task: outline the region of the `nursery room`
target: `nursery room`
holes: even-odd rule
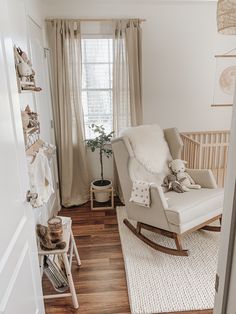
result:
[[[0,313],[5,314],[81,314],[158,314],[236,314],[236,241],[236,96],[236,0],[11,0],[0,0],[0,128],[1,132],[0,195]]]

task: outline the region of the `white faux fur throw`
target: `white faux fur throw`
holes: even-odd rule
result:
[[[167,174],[165,171],[162,173],[153,173],[146,169],[146,167],[141,164],[135,157],[131,157],[129,160],[129,164],[128,165],[130,177],[132,181],[132,182],[137,181],[143,181],[161,186],[163,182],[164,178],[168,173],[169,175],[169,169],[167,170],[168,172]]]
[[[168,145],[164,137],[163,131],[158,125],[155,124],[151,125],[143,125],[141,126],[128,128],[122,131],[121,136],[126,136],[128,137],[136,159],[150,172],[156,174],[165,174],[169,173],[168,165],[168,161],[172,160]]]

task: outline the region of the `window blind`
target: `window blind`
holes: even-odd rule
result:
[[[113,110],[112,109],[112,91],[113,83],[112,85],[113,69],[113,39],[108,35],[106,39],[105,36],[94,36],[95,37],[82,38],[82,101],[84,113],[85,131],[86,138],[92,138],[94,135],[89,128],[92,123],[104,126],[106,132],[112,131]]]

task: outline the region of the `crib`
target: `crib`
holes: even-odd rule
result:
[[[195,169],[211,169],[216,179],[217,183],[220,188],[224,186],[227,167],[227,159],[229,144],[230,131],[225,130],[223,131],[187,132],[181,133],[182,140],[184,145],[182,153],[182,159],[187,161],[188,163],[187,167]]]

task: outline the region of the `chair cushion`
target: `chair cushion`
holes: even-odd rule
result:
[[[213,217],[222,213],[223,206],[224,190],[219,188],[215,189],[207,189],[203,188],[199,190],[190,190],[189,192],[181,193],[177,193],[172,191],[165,193],[167,200],[168,205],[168,209],[165,210],[169,223],[179,226],[179,225],[183,225],[200,218],[206,216],[207,218],[206,220],[213,218]],[[212,217],[210,216],[212,211]]]

